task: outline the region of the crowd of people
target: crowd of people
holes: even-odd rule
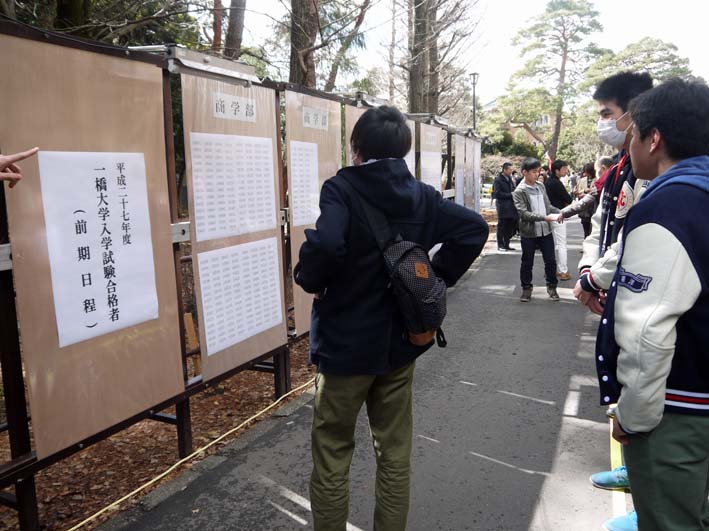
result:
[[[521,302],[531,301],[534,254],[538,248],[544,259],[547,296],[558,302],[557,282],[571,279],[567,261],[565,220],[577,214],[583,222],[585,239],[573,296],[600,318],[595,357],[601,403],[613,418],[613,436],[624,448],[625,466],[593,475],[592,482],[601,488],[631,488],[634,512],[605,522],[608,531],[701,531],[709,529],[709,309],[709,201],[709,87],[703,82],[672,79],[654,87],[649,74],[624,72],[603,80],[593,93],[599,109],[598,137],[619,151],[615,156],[586,164],[571,193],[564,185],[569,165],[559,159],[546,168],[534,157],[522,161],[519,181],[514,181],[512,164],[505,163],[493,187],[498,209],[497,245],[500,251],[511,250],[510,239],[519,230],[522,254],[520,270]],[[315,530],[346,530],[348,511],[348,482],[357,414],[366,403],[377,463],[374,530],[405,530],[409,505],[412,434],[412,382],[415,360],[435,343],[412,344],[409,326],[402,318],[402,296],[389,289],[396,280],[386,262],[389,250],[410,244],[427,250],[442,244],[431,260],[411,263],[409,283],[435,275],[452,287],[480,254],[488,238],[488,225],[478,213],[442,198],[439,192],[412,177],[403,158],[411,146],[411,134],[402,112],[385,106],[367,110],[355,125],[350,141],[354,165],[342,169],[322,186],[317,227],[307,230],[294,273],[296,283],[314,296],[309,359],[317,368],[312,440],[313,469],[309,491]],[[0,156],[0,178],[13,186],[23,177],[18,162],[35,154],[38,148],[14,155]],[[380,211],[390,238],[380,238],[382,227],[373,228],[368,211]],[[410,294],[409,304],[426,303]]]

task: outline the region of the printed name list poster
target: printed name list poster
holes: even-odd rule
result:
[[[278,243],[276,237],[205,252],[198,253],[199,276],[208,356],[214,354],[280,324],[283,320],[278,253]]]
[[[291,172],[293,215],[293,225],[298,226],[314,224],[320,215],[319,204],[320,189],[319,185],[318,158],[318,147],[315,143],[296,141],[290,142],[291,163],[290,174]]]
[[[144,157],[142,153],[39,152],[39,166],[52,284],[60,347],[69,345],[157,318],[158,308]]]
[[[426,151],[421,151],[421,181],[432,186],[439,191],[441,190],[441,156],[440,152]]]
[[[268,138],[191,132],[190,137],[196,233],[197,242],[273,229],[277,227],[272,139]]]

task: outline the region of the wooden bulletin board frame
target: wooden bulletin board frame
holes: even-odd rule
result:
[[[432,125],[420,123],[418,129],[417,135],[419,138],[420,151],[419,162],[419,179],[425,182],[424,177],[426,158],[423,154],[425,152],[434,152],[438,154],[438,164],[437,168],[438,178],[437,182],[438,186],[434,186],[438,191],[442,191],[443,187],[442,177],[443,173],[441,169],[442,144],[444,131],[442,128]],[[433,171],[432,167],[429,171]]]
[[[273,237],[277,239],[279,272],[283,272],[284,264],[282,233],[279,220],[280,216],[282,189],[279,167],[278,139],[280,134],[278,118],[278,102],[275,89],[254,85],[247,86],[244,82],[230,78],[204,74],[195,71],[181,73],[183,121],[187,183],[191,233],[192,258],[195,294],[197,303],[203,378],[209,380],[287,344],[287,317],[283,276],[279,273],[279,287],[282,304],[282,321],[276,325],[212,355],[208,354],[198,257],[199,253],[220,249]],[[272,142],[275,193],[274,214],[276,225],[272,229],[251,233],[197,242],[195,219],[194,188],[190,136],[190,132],[261,137],[271,138]],[[257,118],[255,122],[228,119],[214,116],[212,108],[214,93],[255,100]]]
[[[287,167],[291,169],[291,142],[296,141],[316,143],[318,148],[318,175],[320,187],[329,178],[335,175],[341,165],[342,153],[341,130],[341,105],[338,101],[320,98],[286,89],[285,93],[286,125],[286,145]],[[293,281],[293,296],[295,331],[296,336],[302,335],[310,330],[312,297]],[[292,221],[293,217],[291,212],[290,236],[291,262],[294,268],[299,258],[299,250],[305,239],[305,229],[314,228],[315,224],[294,226]],[[328,129],[322,129],[304,126],[304,107],[319,109],[328,113]],[[292,190],[291,174],[289,170],[288,175],[288,189]],[[346,110],[355,107],[346,106]]]
[[[13,152],[37,145],[45,151],[144,152],[159,318],[59,349],[38,163],[36,157],[23,163],[25,180],[9,194],[8,209],[17,301],[37,458],[43,459],[184,391],[169,207],[164,132],[162,70],[155,65],[94,52],[0,34],[0,68],[13,74],[0,79],[0,93],[6,104],[2,118],[13,127],[0,130],[0,144],[4,152]]]

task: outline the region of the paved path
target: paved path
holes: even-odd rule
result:
[[[538,286],[529,305],[519,303],[519,272],[520,251],[487,254],[451,293],[445,329],[449,348],[429,352],[416,363],[412,495],[408,530],[415,531],[447,530],[562,531],[597,530],[614,511],[613,494],[592,488],[587,476],[609,466],[608,424],[598,402],[592,359],[597,319],[579,306],[571,295],[572,282],[560,283],[561,302],[551,302],[544,291],[541,255],[537,253],[534,276]],[[126,512],[103,526],[101,530],[293,530],[309,528],[308,479],[310,471],[309,430],[312,414],[309,397],[304,397],[299,408],[291,408],[270,419],[168,485],[147,497],[139,508]],[[375,465],[363,410],[360,419],[351,476],[350,530],[371,530]],[[580,249],[581,225],[569,223],[569,263],[575,268]],[[624,511],[624,495],[616,494],[615,512]]]

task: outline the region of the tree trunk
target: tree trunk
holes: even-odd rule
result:
[[[0,0],[0,13],[12,19],[16,19],[15,0]]]
[[[391,39],[389,49],[389,101],[393,106],[395,98],[395,73],[394,68],[396,37],[396,24],[397,0],[392,0],[391,11],[392,15],[391,28]]]
[[[366,12],[371,4],[371,0],[364,0],[359,13],[355,20],[355,24],[352,30],[347,34],[338,51],[331,67],[325,87],[325,92],[330,92],[334,89],[339,68],[344,58],[347,51],[351,45],[359,30],[363,22]]]
[[[222,36],[222,28],[223,12],[221,0],[214,0],[213,25],[213,32],[212,51],[217,53],[221,50]]]
[[[559,81],[557,87],[557,100],[555,114],[554,128],[548,152],[552,161],[556,160],[556,156],[558,149],[564,105],[564,93],[567,63],[568,59],[568,49],[565,45],[563,49],[562,59],[559,76]]]
[[[424,91],[426,56],[426,47],[428,31],[427,17],[428,11],[428,0],[419,0],[414,9],[414,27],[413,44],[411,52],[409,78],[409,112],[414,113],[426,112]]]
[[[55,24],[55,29],[68,29],[83,26],[86,22],[89,6],[88,0],[58,0]]]
[[[302,85],[311,88],[315,88],[316,82],[314,55],[314,51],[307,49],[312,48],[317,36],[318,26],[318,12],[315,0],[291,0],[291,42],[290,61],[289,82]]]
[[[224,56],[234,59],[238,59],[241,54],[241,47],[243,35],[246,0],[231,0],[230,6],[229,21],[225,43]]]
[[[428,112],[435,115],[438,114],[439,100],[439,89],[440,79],[438,50],[437,33],[437,9],[434,1],[428,13],[429,42],[428,43],[428,78],[427,103]]]

